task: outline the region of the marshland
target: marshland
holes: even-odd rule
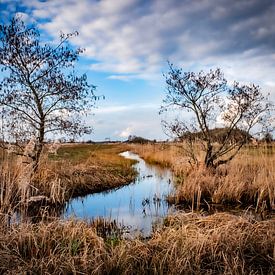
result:
[[[178,273],[195,274],[206,272],[210,274],[272,274],[274,266],[274,211],[275,189],[273,169],[275,159],[272,146],[245,147],[236,159],[229,164],[215,172],[207,171],[202,167],[197,167],[196,172],[191,168],[182,152],[183,143],[155,143],[149,144],[62,144],[55,155],[45,153],[39,174],[33,176],[29,190],[23,188],[26,172],[19,160],[11,161],[11,157],[3,154],[1,164],[1,273],[22,273],[30,271],[34,273],[73,274],[83,273],[88,274],[174,274]],[[174,210],[159,214],[158,225],[153,225],[150,231],[142,231],[143,223],[136,223],[135,218],[148,220],[142,209],[142,205],[137,205],[136,213],[129,219],[125,215],[121,220],[119,212],[112,216],[109,212],[105,215],[77,216],[77,212],[65,215],[66,203],[72,201],[77,197],[85,201],[85,195],[100,191],[102,202],[94,197],[96,203],[108,204],[108,199],[104,201],[104,191],[118,192],[127,185],[142,184],[138,179],[139,171],[134,169],[137,162],[119,154],[126,151],[134,152],[157,170],[170,169],[169,179],[173,185],[173,193],[167,193],[158,204],[169,206]],[[128,202],[127,191],[120,199]],[[147,174],[147,185],[152,179],[152,174]],[[103,206],[91,205],[91,211]],[[45,197],[35,202],[37,195]],[[150,202],[153,209],[153,193]],[[123,217],[123,203],[120,211]],[[149,218],[152,223],[157,220]],[[145,195],[144,200],[149,198]]]
[[[150,1],[139,6],[136,1],[111,1],[14,1],[0,2],[0,179],[0,274],[244,274],[275,274],[275,177],[274,104],[272,100],[273,71],[264,76],[265,69],[274,61],[274,55],[262,55],[242,63],[242,70],[238,70],[237,61],[257,55],[256,48],[244,48],[249,38],[239,42],[243,51],[233,58],[225,49],[218,53],[216,62],[212,60],[219,38],[207,44],[219,26],[234,42],[238,36],[230,37],[230,30],[237,32],[241,28],[226,19],[224,30],[219,14],[227,14],[235,22],[261,22],[258,32],[242,31],[238,37],[243,37],[246,32],[263,38],[273,22],[266,23],[271,16],[264,16],[264,20],[242,20],[238,14],[248,10],[248,19],[256,15],[256,10],[268,13],[274,6],[260,8],[252,1],[249,7],[243,3],[225,8],[219,4],[212,6],[209,1],[188,2],[166,5],[166,1]],[[190,32],[185,33],[183,25],[191,19],[189,29],[202,30],[203,47],[192,46]],[[193,18],[206,18],[211,6],[214,11],[209,18],[211,25],[204,21],[197,25]],[[191,52],[183,55],[178,53],[184,50],[173,45],[183,41]],[[168,61],[165,68],[161,65],[167,57],[175,59],[177,66]],[[222,46],[236,49],[237,42],[231,45],[228,40]],[[102,30],[119,24],[116,32]],[[154,36],[157,21],[162,26]],[[139,30],[138,41],[131,36]],[[69,32],[56,32],[57,26]],[[161,69],[166,70],[160,82]],[[210,59],[203,59],[202,54],[208,54]],[[213,28],[206,38],[207,28]],[[94,83],[90,83],[91,76],[95,76]],[[144,7],[149,8],[143,17]],[[97,21],[89,22],[98,15]],[[227,62],[220,59],[224,54]],[[166,28],[169,32],[162,38]],[[129,12],[132,19],[126,20]],[[207,45],[213,50],[207,52]],[[156,90],[163,90],[161,96]]]

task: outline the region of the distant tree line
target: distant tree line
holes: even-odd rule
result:
[[[152,143],[156,143],[156,140],[152,140],[141,137],[140,136],[130,135],[128,138],[127,143],[136,143],[143,144]]]
[[[232,132],[228,139],[228,142],[235,143],[241,140],[245,140],[248,142],[250,142],[252,135],[242,130],[238,129],[232,129]],[[209,130],[209,134],[211,138],[212,141],[218,143],[222,143],[225,139],[228,132],[228,128],[215,128]],[[200,130],[200,132],[192,132],[188,131],[181,134],[183,135],[178,138],[178,140],[183,141],[189,139],[193,141],[200,140],[203,138],[203,134]]]

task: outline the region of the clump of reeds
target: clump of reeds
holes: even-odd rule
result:
[[[240,157],[225,166],[219,168],[215,171],[210,171],[201,167],[197,170],[193,170],[181,183],[178,188],[175,200],[180,203],[181,202],[185,203],[188,202],[195,207],[199,207],[201,202],[213,203],[218,204],[236,205],[236,204],[245,206],[252,205],[258,210],[271,210],[275,208],[275,175],[274,171],[275,167],[274,159],[270,160],[260,158],[256,161],[250,162],[245,161]]]
[[[147,161],[160,164],[170,167],[174,173],[177,185],[177,191],[175,196],[170,196],[168,201],[172,202],[188,204],[191,208],[199,208],[202,203],[211,204],[242,205],[246,207],[251,205],[258,210],[270,210],[275,209],[275,153],[271,144],[269,147],[262,145],[256,148],[247,146],[243,148],[239,155],[226,165],[221,166],[214,170],[207,169],[203,166],[202,159],[202,152],[197,152],[199,163],[195,165],[188,161],[188,157],[185,153],[184,149],[181,149],[182,144],[150,144],[146,145],[132,145],[132,149]],[[196,146],[196,150],[199,150],[199,146]]]
[[[271,273],[274,266],[275,224],[274,220],[262,222],[250,221],[244,218],[222,213],[204,217],[190,213],[189,215],[183,214],[179,214],[167,219],[166,228],[158,234],[157,232],[150,243],[158,253],[153,256],[151,261],[157,267],[159,265],[170,273],[175,274],[253,274],[251,273],[266,274]]]
[[[23,205],[27,203],[31,195],[31,181],[33,169],[32,163],[26,160],[28,157],[24,155],[22,156],[14,156],[11,152],[2,150],[2,158],[0,164],[0,215],[5,216],[9,220],[18,209],[23,207]],[[26,146],[26,150],[30,151],[32,146],[31,142]]]
[[[55,274],[71,274],[77,272],[84,272],[89,269],[100,270],[103,265],[104,245],[104,240],[96,235],[94,228],[83,222],[70,221],[64,222],[57,221],[52,223],[25,224],[13,225],[9,231],[1,234],[0,259],[0,267],[1,273],[23,273],[28,272],[42,274],[48,273]]]
[[[275,242],[274,221],[259,222],[253,221],[248,221],[247,219],[225,214],[216,214],[205,218],[195,214],[178,214],[167,219],[165,228],[159,232],[156,232],[148,242],[137,240],[130,242],[125,242],[121,245],[116,246],[112,253],[112,259],[115,266],[111,269],[120,274],[218,274],[272,274],[274,266],[274,248]]]
[[[71,274],[201,274],[272,274],[274,267],[274,249],[275,243],[274,220],[260,222],[227,214],[217,214],[205,217],[194,213],[188,214],[180,213],[166,219],[164,228],[154,233],[152,237],[146,240],[138,238],[130,240],[117,239],[111,242],[108,238],[99,237],[93,224],[85,222],[69,221],[65,222],[57,221],[32,225],[28,224],[14,225],[7,231],[1,230],[0,237],[0,269],[2,273],[16,273]]]

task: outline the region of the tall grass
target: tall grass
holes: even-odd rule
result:
[[[77,149],[73,147],[63,147],[57,156],[45,157],[41,163],[41,168],[35,176],[28,174],[28,166],[10,157],[4,158],[0,164],[0,274],[204,274],[273,274],[275,262],[275,219],[258,221],[248,217],[243,217],[222,213],[206,216],[193,213],[179,213],[166,219],[163,228],[156,230],[149,239],[136,238],[131,240],[124,238],[123,231],[116,224],[100,220],[90,222],[73,220],[63,221],[56,218],[40,220],[37,224],[24,219],[20,222],[9,222],[13,214],[20,207],[34,208],[35,198],[43,196],[53,204],[58,204],[72,196],[84,192],[88,192],[113,187],[117,184],[126,183],[136,175],[131,167],[132,162],[119,157],[116,153],[128,149],[124,147],[105,147],[98,148],[82,146]],[[155,162],[172,168],[179,178],[178,192],[176,197],[178,201],[190,201],[199,204],[205,199],[215,202],[253,201],[258,208],[264,208],[264,203],[274,205],[274,158],[272,153],[268,158],[264,151],[245,151],[233,162],[214,173],[207,171],[200,167],[195,170],[187,166],[186,160],[180,148],[174,146],[156,145],[152,147],[148,146],[139,148],[133,147],[136,151],[140,150],[152,157],[151,162]],[[39,205],[38,209],[43,215],[43,208]],[[251,160],[246,164],[245,159]]]
[[[259,222],[226,214],[217,214],[205,217],[195,214],[178,214],[167,219],[164,228],[155,233],[149,240],[136,239],[132,240],[120,239],[111,242],[108,238],[99,237],[96,227],[86,222],[72,221],[62,222],[56,221],[48,223],[13,225],[9,231],[1,230],[0,237],[0,267],[1,273],[10,274],[22,274],[27,272],[34,274],[165,274],[271,274],[274,267],[274,250],[275,244],[274,221]]]
[[[4,220],[9,220],[18,209],[23,209],[26,204],[31,196],[31,176],[32,170],[28,162],[26,165],[22,157],[15,158],[11,158],[10,156],[3,153],[2,158],[0,164],[0,215],[6,219]]]
[[[133,161],[124,158],[118,155],[118,153],[127,149],[118,145],[83,145],[68,145],[60,148],[57,156],[53,156],[49,159],[46,159],[41,168],[37,178],[36,186],[49,196],[53,197],[57,202],[59,198],[66,200],[73,197],[89,193],[98,192],[121,186],[129,183],[135,179],[136,172],[132,167]]]
[[[272,147],[260,146],[259,148],[245,147],[238,156],[226,165],[220,167],[215,171],[211,171],[204,168],[203,165],[192,166],[188,161],[187,156],[178,144],[158,144],[150,145],[132,145],[132,150],[140,154],[145,160],[167,166],[171,167],[176,177],[177,184],[177,192],[175,196],[169,198],[171,202],[186,203],[196,208],[202,203],[231,204],[240,204],[245,206],[252,205],[258,209],[275,209],[275,152]],[[199,160],[201,157],[202,153],[199,153]]]
[[[72,197],[105,190],[120,186],[128,183],[134,180],[136,172],[132,167],[133,162],[118,155],[123,149],[122,147],[105,145],[104,146],[88,145],[68,145],[60,148],[61,152],[56,155],[48,155],[46,151],[40,161],[39,169],[33,174],[32,163],[26,161],[25,157],[10,155],[3,152],[0,164],[0,217],[4,220],[9,219],[15,212],[19,212],[34,216],[38,216],[45,215],[45,211],[48,212],[56,209],[58,214],[62,205]]]

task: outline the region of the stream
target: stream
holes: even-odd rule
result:
[[[168,194],[174,192],[173,178],[171,170],[154,165],[149,165],[136,154],[128,151],[119,154],[126,158],[135,160],[138,162],[132,166],[137,170],[138,174],[136,180],[127,185],[117,189],[88,195],[84,197],[74,198],[67,203],[64,214],[64,218],[74,217],[78,219],[94,219],[100,217],[112,221],[116,220],[116,223],[127,228],[130,233],[139,232],[146,236],[150,235],[153,226],[161,224],[163,218],[174,211],[173,206],[169,206],[165,199]]]

